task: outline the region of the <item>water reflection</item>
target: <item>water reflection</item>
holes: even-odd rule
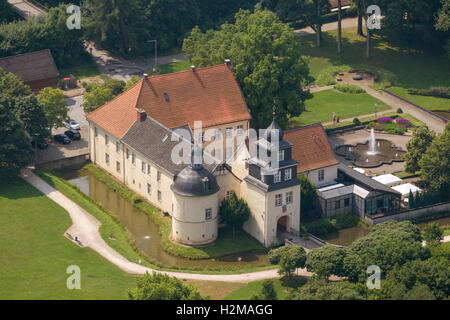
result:
[[[108,186],[98,179],[92,173],[87,170],[72,171],[63,171],[62,176],[72,184],[78,186],[81,191],[93,199],[106,209],[116,215],[122,224],[130,232],[136,243],[137,248],[147,257],[149,261],[161,264],[167,267],[190,268],[211,268],[241,266],[243,267],[268,265],[269,263],[266,253],[250,252],[228,255],[215,260],[191,260],[173,256],[162,250],[160,245],[161,237],[157,226],[147,214],[137,209],[126,199],[116,192],[112,191]],[[238,263],[238,257],[242,259]]]

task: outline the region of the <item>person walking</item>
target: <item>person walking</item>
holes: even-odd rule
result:
[[[336,119],[336,115],[334,111],[333,113],[333,123],[335,123]]]

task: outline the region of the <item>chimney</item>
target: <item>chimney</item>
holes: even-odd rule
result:
[[[191,67],[192,72],[195,72],[196,70],[196,68],[193,64]]]
[[[137,121],[143,122],[146,118],[146,114],[145,110],[141,109],[136,109],[137,111]]]
[[[232,69],[232,63],[230,59],[226,59],[225,62],[226,66],[230,69]]]

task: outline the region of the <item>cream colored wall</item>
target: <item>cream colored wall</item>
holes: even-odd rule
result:
[[[116,152],[116,144],[117,138],[109,134],[102,129],[98,127],[98,137],[94,138],[95,133],[94,129],[95,125],[91,122],[90,131],[90,143],[91,161],[102,168],[127,185],[130,189],[144,197],[157,207],[172,214],[172,193],[170,186],[173,182],[173,176],[167,171],[144,157],[143,155],[122,143],[120,153]],[[147,167],[144,174],[141,170],[141,166],[142,160],[151,165],[151,174],[147,175]],[[116,161],[121,162],[121,171],[119,174],[116,170]],[[110,154],[110,163],[108,166],[105,161],[105,153]],[[136,160],[134,166],[132,163],[132,155],[133,151],[136,155]],[[157,182],[157,171],[161,171],[161,181]],[[105,134],[109,135],[109,143],[105,146]],[[147,191],[147,183],[151,184],[151,195]],[[158,190],[161,191],[162,197],[160,202],[157,196]],[[126,160],[126,151],[127,147],[130,151],[130,156]]]
[[[227,170],[225,170],[222,174],[218,174],[218,172],[215,173],[216,180],[220,188],[218,195],[219,205],[222,201],[222,200],[226,198],[228,190],[229,191],[234,191],[238,197],[243,197],[243,194],[241,192],[241,181],[238,179],[231,173]]]
[[[318,177],[319,171],[320,169],[316,169],[302,173],[316,186],[332,182],[336,179],[337,179],[337,169],[338,165],[332,165],[334,166],[329,166],[321,169],[324,169],[324,180],[319,182]]]
[[[266,214],[266,196],[264,192],[251,184],[244,182],[246,185],[246,189],[247,191],[244,198],[248,204],[251,212],[249,219],[245,222],[243,226],[244,230],[266,246],[265,238]]]
[[[217,238],[218,232],[218,217],[219,212],[218,201],[218,192],[212,195],[201,197],[192,197],[182,196],[172,192],[173,196],[174,210],[172,217],[172,238],[176,241],[186,244],[193,245],[198,245],[212,242]],[[212,208],[212,214],[211,219],[206,220],[206,209]]]
[[[231,128],[237,132],[237,127],[242,124],[243,128],[244,134],[238,137],[234,137],[233,153],[235,152],[241,140],[245,139],[245,134],[249,127],[249,121],[245,120],[246,121],[241,121],[215,126],[204,128],[203,129],[205,132],[210,129],[216,130],[220,130],[222,134],[222,157],[224,162],[226,159],[226,146],[227,142],[226,135],[226,128]],[[210,140],[212,141],[207,141],[203,142],[203,147],[208,153],[212,154],[211,146],[209,146],[214,140],[214,135]],[[205,139],[206,141],[206,136]]]
[[[267,200],[267,213],[268,211],[267,219],[266,242],[266,246],[269,246],[273,244],[277,244],[279,241],[277,237],[277,228],[278,220],[284,216],[289,216],[287,230],[298,235],[300,227],[300,185],[291,187],[271,192],[266,194]],[[282,205],[277,207],[275,204],[275,194],[282,194]],[[286,192],[287,193],[291,191],[293,192],[293,202],[286,205]],[[283,206],[285,205],[287,210],[283,213]]]

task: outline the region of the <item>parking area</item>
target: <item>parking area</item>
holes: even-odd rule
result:
[[[67,106],[69,109],[68,113],[69,117],[79,123],[81,128],[80,130],[81,138],[80,140],[73,141],[69,144],[65,145],[59,143],[52,139],[49,143],[48,149],[42,150],[37,149],[36,160],[36,164],[42,164],[66,158],[69,158],[85,154],[88,154],[88,123],[85,117],[85,114],[81,106],[83,100],[83,96],[78,96],[67,99]],[[68,129],[64,127],[52,130],[52,136],[63,133]]]

